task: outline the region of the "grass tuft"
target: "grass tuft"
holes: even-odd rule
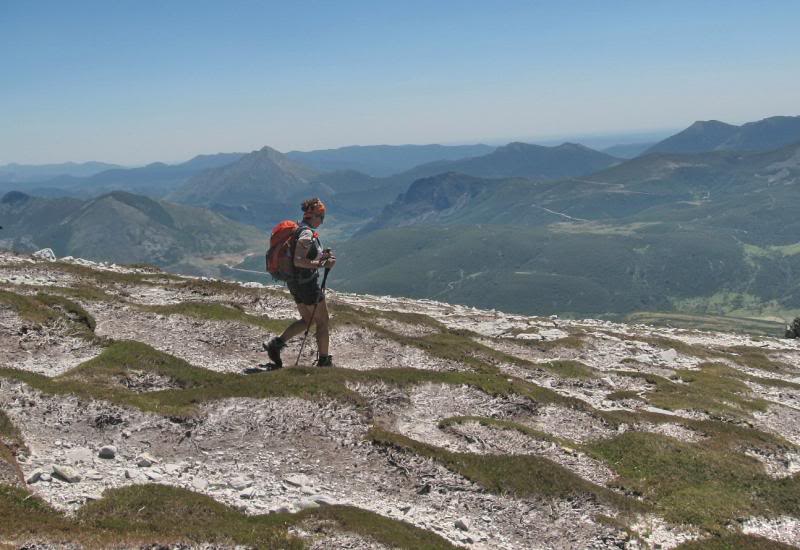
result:
[[[597,372],[592,368],[578,361],[572,360],[557,360],[544,363],[536,363],[535,366],[546,370],[562,378],[567,378],[585,380],[596,378],[598,377]]]
[[[493,396],[519,395],[539,402],[556,402],[568,405],[572,402],[549,390],[516,378],[467,372],[436,372],[409,368],[362,371],[337,368],[321,369],[306,367],[282,369],[274,372],[252,375],[221,373],[193,366],[178,358],[156,350],[140,342],[120,341],[112,344],[98,356],[53,379],[37,374],[15,369],[0,369],[0,376],[19,380],[41,391],[52,394],[74,394],[85,398],[100,399],[169,416],[192,416],[200,403],[234,397],[262,398],[292,396],[310,399],[328,398],[359,406],[366,406],[364,399],[346,386],[348,382],[383,382],[403,387],[426,383],[439,383],[455,385],[468,385]],[[135,393],[120,383],[131,371],[156,373],[170,380],[180,388],[146,393]]]
[[[425,548],[449,550],[455,548],[441,537],[401,521],[390,519],[368,511],[348,506],[329,506],[293,514],[247,515],[210,497],[179,488],[154,484],[147,484],[107,490],[101,499],[84,505],[73,518],[56,511],[39,498],[20,488],[0,485],[0,532],[6,540],[21,542],[32,539],[59,542],[74,542],[90,547],[105,547],[186,544],[195,545],[208,543],[227,546],[239,545],[267,549],[277,548],[292,549],[304,548],[304,542],[288,533],[288,527],[314,519],[334,521],[341,530],[358,533],[391,547],[406,548]]]
[[[773,373],[798,373],[797,368],[793,368],[787,365],[770,359],[761,349],[744,346],[736,346],[727,349],[729,358],[748,367],[755,369]]]
[[[95,530],[119,537],[147,537],[157,540],[178,540],[198,543],[243,544],[266,548],[302,548],[300,541],[288,535],[285,515],[261,516],[248,516],[207,496],[183,489],[154,484],[129,486],[118,489],[107,490],[101,500],[89,503],[80,509],[76,517],[78,523]]]
[[[224,304],[209,302],[190,301],[171,305],[159,305],[137,306],[138,309],[164,315],[182,315],[205,320],[230,321],[249,324],[279,334],[290,324],[292,320],[276,320],[249,314],[238,308]]]
[[[668,410],[698,410],[713,414],[729,415],[735,417],[747,416],[750,412],[766,410],[766,401],[750,398],[751,393],[748,387],[740,380],[738,372],[725,365],[713,363],[704,363],[696,370],[681,369],[675,371],[674,381],[653,374],[634,371],[613,371],[617,374],[643,379],[655,387],[642,395],[651,405]]]
[[[588,495],[598,500],[627,511],[642,509],[636,502],[585,480],[552,461],[532,455],[481,455],[465,453],[455,453],[390,432],[378,427],[373,427],[368,434],[368,439],[380,446],[396,448],[435,460],[450,470],[461,475],[495,494],[511,494],[520,498],[538,496],[561,498],[570,498],[579,495]]]
[[[62,296],[40,293],[33,296],[23,295],[8,291],[0,290],[0,303],[5,304],[16,312],[20,317],[37,326],[48,326],[60,320],[65,320],[74,327],[75,334],[90,340],[94,339],[95,320],[83,307],[71,300]]]
[[[10,445],[22,446],[23,442],[21,434],[18,428],[12,422],[4,411],[0,409],[0,441]]]
[[[729,522],[741,516],[783,514],[798,515],[800,511],[800,477],[776,480],[768,477],[758,461],[743,454],[696,444],[685,443],[660,434],[629,432],[614,438],[588,444],[583,447],[591,455],[606,462],[620,476],[616,483],[620,488],[644,496],[668,521],[691,524],[721,534]]]
[[[72,321],[83,325],[93,332],[96,326],[96,322],[93,316],[87,312],[84,308],[75,302],[62,296],[42,293],[38,293],[35,298],[47,307],[61,311]]]
[[[694,541],[686,542],[676,547],[675,550],[793,550],[795,547],[761,537],[752,535],[746,535],[738,533],[727,533],[720,536],[715,536]]]
[[[606,395],[605,399],[612,401],[619,401],[630,400],[645,401],[645,399],[641,397],[637,391],[629,390],[619,390],[610,393]]]
[[[421,548],[433,550],[449,550],[457,548],[445,539],[435,534],[404,522],[391,519],[372,512],[348,506],[327,506],[312,510],[298,513],[296,523],[305,518],[335,521],[344,531],[353,532],[372,539],[389,547],[413,550]]]

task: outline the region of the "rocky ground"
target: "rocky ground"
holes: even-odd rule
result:
[[[15,460],[0,460],[0,484],[25,483],[29,491],[69,516],[110,489],[137,484],[163,484],[198,492],[250,514],[291,513],[342,503],[417,526],[458,546],[480,548],[674,548],[687,541],[720,535],[699,525],[671,522],[654,509],[629,513],[590,495],[521,494],[495,488],[438,457],[376,442],[369,435],[375,426],[442,452],[485,457],[532,456],[620,498],[630,495],[620,487],[616,465],[592,453],[592,445],[630,433],[656,434],[669,443],[699,446],[711,439],[698,422],[718,422],[758,429],[783,443],[763,448],[743,443],[737,452],[746,453],[772,480],[794,479],[800,470],[800,346],[796,341],[583,320],[528,317],[435,302],[328,292],[334,323],[330,340],[336,371],[345,376],[349,399],[301,394],[258,398],[232,396],[201,402],[189,419],[159,414],[130,402],[50,390],[10,371],[35,373],[59,384],[115,341],[133,340],[206,370],[235,376],[266,359],[260,344],[275,333],[244,318],[221,319],[147,309],[188,303],[231,304],[243,315],[278,321],[294,317],[294,305],[284,292],[251,283],[239,286],[169,277],[156,273],[71,259],[58,263],[0,252],[0,291],[31,298],[42,292],[72,299],[95,319],[92,338],[77,330],[70,315],[38,322],[8,298],[0,303],[0,370],[0,409],[20,433],[16,444],[4,435]],[[689,387],[709,362],[732,370],[739,385],[726,398],[709,398],[710,406],[674,407],[652,398],[661,383]],[[387,548],[391,545],[320,519],[291,528],[312,548]],[[799,547],[798,513],[768,513],[739,518],[723,528]],[[156,395],[183,390],[180,381],[141,366],[115,374],[112,383],[125,395]],[[542,389],[547,399],[492,389],[454,377],[478,373],[499,384]],[[283,352],[291,363],[300,347],[296,340]],[[627,413],[632,420],[614,423],[606,413]],[[744,393],[759,406],[739,410]],[[368,321],[337,323],[346,313]],[[466,342],[472,350],[462,358],[454,351]],[[315,349],[313,343],[301,363],[309,366]],[[757,349],[761,363],[748,359]],[[268,371],[250,377],[272,377]],[[88,288],[104,293],[76,292]]]

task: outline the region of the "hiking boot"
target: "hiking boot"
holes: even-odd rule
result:
[[[286,346],[286,344],[281,337],[274,337],[268,342],[263,343],[262,346],[267,353],[270,360],[276,368],[282,368],[282,361],[280,355],[281,350]]]
[[[319,367],[333,367],[332,356],[333,355],[328,355],[324,356],[320,356],[317,361],[316,365]]]

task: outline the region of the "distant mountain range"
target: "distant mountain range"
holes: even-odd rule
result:
[[[399,145],[351,146],[334,149],[307,151],[291,151],[286,154],[288,158],[300,162],[321,172],[334,171],[358,171],[376,177],[384,177],[408,170],[420,164],[444,160],[456,160],[464,158],[484,155],[493,151],[495,147],[481,144],[471,145],[449,146],[433,144],[431,145]]]
[[[105,170],[86,176],[63,175],[40,180],[21,182],[5,181],[0,176],[0,192],[7,192],[13,190],[21,190],[32,195],[55,197],[71,196],[81,198],[89,198],[118,190],[142,194],[157,198],[165,196],[182,184],[192,176],[202,171],[232,163],[242,157],[243,153],[221,153],[212,155],[199,155],[188,161],[175,165],[170,165],[159,162],[136,168],[116,168]]]
[[[232,164],[197,174],[166,198],[172,201],[206,207],[239,221],[266,228],[283,217],[297,215],[297,206],[303,198],[317,195],[328,201],[339,220],[374,215],[399,194],[405,192],[410,184],[424,175],[434,175],[453,169],[468,174],[490,177],[518,176],[538,180],[547,180],[566,176],[585,174],[619,163],[619,159],[573,143],[550,147],[514,143],[497,149],[486,155],[453,161],[429,163],[387,178],[376,178],[354,171],[319,173],[268,147],[252,152]]]
[[[759,205],[772,203],[772,214],[731,217],[732,229],[750,229],[749,239],[772,244],[787,244],[800,235],[800,217],[783,216],[778,220],[775,213],[785,206],[800,207],[800,195],[796,196],[796,185],[800,185],[800,143],[760,154],[722,151],[692,155],[648,155],[596,172],[590,176],[540,182],[518,178],[492,179],[475,177],[452,172],[418,180],[385,209],[365,231],[386,227],[399,227],[418,223],[471,224],[483,223],[534,226],[566,221],[595,221],[622,219],[656,221],[687,220],[721,223],[719,217],[736,203],[741,208],[751,209]],[[753,232],[755,222],[776,226],[768,232]]]
[[[644,154],[659,153],[698,153],[723,150],[740,151],[764,151],[773,150],[800,141],[800,116],[777,116],[737,126],[714,120],[696,122],[683,131],[660,142],[647,149]]]
[[[586,177],[540,182],[518,179],[489,179],[449,173],[417,181],[358,236],[337,247],[338,264],[331,283],[341,290],[428,297],[486,307],[503,307],[522,312],[623,315],[638,310],[674,310],[698,313],[792,316],[800,307],[800,142],[774,151],[751,153],[720,151],[698,154],[652,154],[614,166]]]
[[[120,263],[151,263],[170,269],[198,273],[205,272],[196,265],[201,257],[223,254],[237,254],[262,248],[267,237],[254,228],[236,223],[206,210],[158,201],[143,196],[117,191],[86,201],[70,198],[52,199],[33,197],[20,192],[11,192],[0,198],[0,217],[3,227],[0,237],[0,246],[23,251],[30,251],[46,247],[53,248],[58,256],[70,255],[97,260],[105,260]]]
[[[619,159],[578,144],[566,143],[552,147],[514,142],[485,155],[453,161],[440,161],[419,166],[406,173],[414,176],[421,175],[427,176],[445,172],[457,172],[474,176],[494,178],[513,177],[522,177],[539,181],[589,174],[618,163]]]
[[[451,172],[483,178],[525,178],[535,181],[544,181],[573,176],[585,175],[621,162],[621,160],[580,145],[567,143],[550,147],[515,142],[499,148],[485,155],[452,161],[441,161],[424,164],[407,171],[385,178],[375,178],[371,186],[363,187],[357,192],[337,197],[343,202],[349,204],[359,204],[364,208],[375,214],[401,194],[406,192],[411,184],[417,180]]]
[[[0,166],[0,181],[11,182],[39,181],[59,176],[87,177],[103,171],[123,167],[113,164],[91,161],[82,163],[67,162],[67,163],[35,165],[27,165],[12,163]]]
[[[571,143],[548,147],[517,142],[486,150],[476,146],[481,154],[457,158],[439,158],[381,178],[354,169],[325,170],[318,167],[370,160],[372,174],[433,154],[462,155],[470,150],[434,146],[359,148],[284,154],[268,147],[250,153],[201,156],[180,165],[153,164],[142,168],[108,170],[85,177],[63,176],[42,182],[6,183],[0,189],[25,191],[5,196],[0,215],[5,245],[36,247],[49,243],[63,253],[125,261],[148,261],[178,269],[199,269],[187,259],[263,246],[261,234],[228,221],[234,220],[266,230],[281,219],[298,217],[300,200],[320,195],[330,206],[324,229],[326,240],[336,242],[339,261],[331,282],[342,290],[428,297],[530,313],[564,313],[620,316],[633,311],[658,309],[697,313],[781,316],[800,310],[800,117],[775,117],[738,126],[715,121],[699,122],[656,145],[635,144],[614,148],[619,157]],[[115,187],[210,210],[189,209],[125,193],[102,193]],[[35,191],[86,198],[51,201],[30,197]],[[263,270],[261,252],[242,266],[258,271]]]

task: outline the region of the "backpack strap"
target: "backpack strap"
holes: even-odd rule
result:
[[[292,263],[294,260],[297,243],[302,232],[307,229],[312,230],[312,240],[318,240],[318,234],[308,225],[304,225],[303,222],[299,222],[292,241],[291,247]],[[311,281],[317,275],[317,271],[313,269],[295,267],[295,274],[294,281],[298,283],[303,283]],[[303,276],[303,272],[308,272],[308,276]]]

